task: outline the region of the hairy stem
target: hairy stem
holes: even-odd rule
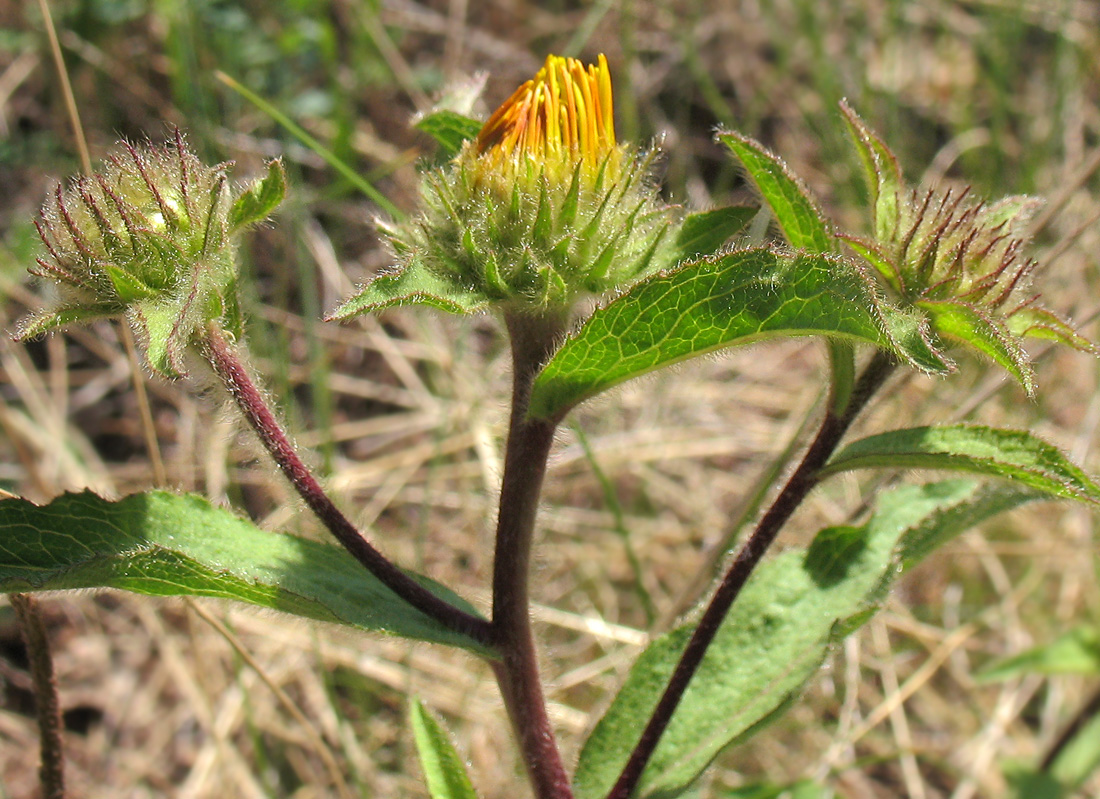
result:
[[[563,328],[562,319],[519,315],[506,317],[513,355],[513,397],[500,500],[493,577],[493,638],[502,659],[493,666],[536,795],[541,799],[572,799],[571,788],[555,740],[543,694],[529,612],[529,574],[534,528],[542,484],[557,422],[526,418],[532,384],[538,370],[556,347]]]
[[[11,594],[9,598],[17,617],[26,646],[34,691],[37,721],[40,735],[40,760],[39,777],[43,799],[64,799],[65,794],[63,769],[62,722],[58,690],[48,638],[37,601],[27,594]]]
[[[492,646],[493,631],[489,622],[460,609],[437,596],[409,576],[375,549],[335,505],[297,453],[234,349],[217,326],[209,325],[204,343],[206,353],[215,371],[227,387],[245,416],[279,467],[312,511],[336,538],[368,571],[409,604],[450,629],[467,636],[486,646]]]
[[[852,422],[893,370],[896,361],[889,354],[879,351],[868,364],[853,388],[842,410],[838,411],[832,397],[818,432],[799,464],[736,556],[699,621],[660,699],[616,783],[607,799],[628,799],[636,788],[642,774],[709,647],[735,600],[783,526],[817,483],[816,472],[827,462]]]

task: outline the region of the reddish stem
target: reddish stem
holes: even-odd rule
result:
[[[245,416],[281,470],[313,512],[336,538],[367,570],[407,603],[452,630],[468,637],[487,647],[492,647],[493,631],[490,623],[445,601],[414,580],[374,548],[334,504],[298,455],[232,346],[217,326],[209,325],[204,343],[207,355],[215,371],[227,387]]]
[[[500,499],[493,578],[493,633],[501,660],[493,666],[532,784],[539,799],[573,799],[570,784],[554,736],[543,694],[529,612],[529,578],[531,550],[541,488],[557,421],[533,420],[526,417],[533,378],[558,343],[564,325],[561,319],[517,315],[506,317],[513,355],[513,392],[511,416]]]
[[[894,369],[895,361],[889,354],[878,351],[860,377],[842,414],[836,416],[831,402],[817,434],[800,463],[740,550],[701,617],[678,662],[660,699],[617,781],[606,799],[630,799],[666,728],[733,603],[785,523],[817,483],[816,473],[826,463],[854,419]]]
[[[43,799],[65,799],[62,733],[63,727],[58,688],[47,634],[38,603],[34,598],[26,594],[10,594],[9,600],[18,620],[27,650],[30,671],[34,688],[35,707],[40,737],[40,759],[39,778]]]

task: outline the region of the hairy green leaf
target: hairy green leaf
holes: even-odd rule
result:
[[[1006,430],[974,425],[948,425],[900,429],[868,437],[852,443],[836,454],[819,473],[823,476],[849,470],[868,468],[925,468],[963,471],[1007,479],[1050,496],[1100,503],[1100,487],[1084,472],[1072,463],[1054,446],[1025,431]]]
[[[445,729],[417,698],[410,703],[410,713],[415,742],[431,799],[476,799],[476,794],[461,758],[453,746]]]
[[[848,104],[842,101],[840,107],[863,166],[871,196],[875,235],[879,241],[887,240],[898,224],[901,199],[905,187],[900,167],[893,153],[881,138],[870,129]]]
[[[531,402],[531,415],[548,419],[605,389],[658,368],[722,348],[780,335],[827,335],[863,341],[894,352],[925,371],[948,371],[948,365],[927,341],[919,319],[881,302],[868,276],[837,256],[804,254],[788,255],[761,248],[737,251],[687,264],[676,270],[647,279],[596,312],[573,338],[566,342],[537,378]]]
[[[758,142],[736,133],[721,133],[718,137],[740,160],[763,197],[771,208],[784,235],[792,247],[814,253],[833,253],[837,248],[828,223],[806,187],[792,174],[783,161]]]
[[[677,237],[677,247],[682,258],[689,258],[713,254],[732,237],[742,231],[759,211],[757,208],[741,206],[729,206],[708,211],[690,214],[684,219]]]
[[[255,181],[244,190],[233,203],[229,215],[229,230],[233,231],[245,226],[260,222],[268,218],[285,197],[286,191],[286,178],[281,159],[273,159],[267,163],[267,171],[264,177]]]
[[[143,283],[139,277],[123,270],[112,264],[104,264],[103,268],[110,280],[121,303],[125,304],[155,296],[156,291]]]
[[[847,630],[850,617],[865,617],[868,598],[892,568],[892,552],[901,528],[882,525],[876,528],[830,528],[821,532],[808,550],[789,550],[759,567],[742,592],[699,667],[639,783],[638,797],[670,797],[680,794],[725,746],[751,735],[784,710],[820,666],[837,631]],[[583,747],[574,780],[578,799],[597,799],[607,794],[636,742],[693,630],[684,626],[654,642],[635,663],[622,689]]]
[[[762,565],[741,594],[707,654],[668,730],[643,778],[639,797],[676,796],[723,747],[748,739],[784,711],[827,653],[829,644],[849,634],[870,619],[903,565],[908,567],[962,530],[1029,500],[1045,498],[1037,492],[1001,485],[991,492],[979,481],[963,479],[895,489],[879,495],[874,516],[862,527],[827,528],[817,536],[808,551],[791,550]],[[634,665],[621,692],[583,747],[576,777],[579,799],[592,799],[606,793],[632,749],[692,630],[685,626],[654,642]]]
[[[81,306],[47,310],[32,315],[21,320],[15,338],[18,342],[33,339],[47,332],[75,323],[85,323],[98,319],[121,315],[126,310],[118,304],[100,304],[87,307]]]
[[[1044,493],[1010,482],[986,482],[966,478],[916,485],[906,485],[881,493],[876,499],[875,519],[882,523],[898,524],[906,529],[897,548],[897,559],[903,571],[911,569],[933,551],[967,530],[994,516],[1032,501],[1050,499]]]
[[[480,651],[477,643],[449,630],[399,599],[341,548],[262,529],[196,496],[154,492],[133,495],[116,502],[87,493],[64,495],[41,507],[17,498],[0,501],[0,593],[106,587],[153,595],[209,596],[237,600],[314,619]],[[429,590],[475,614],[475,610],[442,586],[417,576]]]
[[[346,301],[328,316],[328,320],[344,320],[391,307],[407,305],[425,305],[454,314],[469,314],[478,312],[489,306],[490,298],[479,292],[461,287],[426,268],[420,260],[414,259],[401,271],[397,273],[380,275],[361,287],[357,294]]]
[[[1067,345],[1076,349],[1094,354],[1100,352],[1095,344],[1080,335],[1070,323],[1048,309],[1034,305],[1029,305],[1012,312],[1006,320],[1011,335],[1048,340]]]
[[[474,139],[481,130],[483,123],[472,118],[448,109],[441,109],[429,113],[422,117],[415,123],[414,127],[434,138],[447,156],[453,156],[460,151],[465,141]]]

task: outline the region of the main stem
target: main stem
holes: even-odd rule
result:
[[[513,372],[512,406],[500,498],[493,577],[493,640],[502,659],[492,665],[534,789],[539,799],[573,799],[570,784],[556,744],[543,693],[529,611],[529,573],[535,521],[546,466],[556,426],[554,421],[528,419],[527,414],[532,385],[539,368],[554,350],[563,331],[564,321],[557,317],[505,315],[512,348]]]
[[[817,483],[816,472],[827,462],[852,422],[893,370],[895,362],[891,355],[878,351],[861,374],[843,410],[837,413],[831,400],[819,430],[802,460],[738,553],[698,623],[660,699],[616,783],[607,799],[629,799],[702,660],[733,603],[783,526]]]
[[[335,505],[298,455],[232,346],[219,328],[212,324],[208,327],[204,345],[211,364],[236,401],[239,407],[279,467],[311,510],[337,539],[367,570],[406,602],[450,629],[467,636],[488,647],[492,647],[493,631],[489,622],[460,609],[440,598],[415,581],[373,547],[359,531]]]

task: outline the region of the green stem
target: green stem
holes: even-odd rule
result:
[[[607,799],[627,799],[631,796],[684,694],[736,598],[786,522],[818,482],[817,471],[827,462],[854,419],[895,368],[895,361],[891,355],[878,350],[854,385],[842,412],[838,414],[832,396],[819,430],[802,460],[738,553],[699,621],[660,699],[616,783]]]
[[[27,650],[31,676],[33,685],[37,720],[40,736],[40,761],[39,776],[43,799],[64,799],[65,794],[63,765],[62,720],[58,690],[48,638],[37,601],[27,594],[10,594],[9,600],[16,614]]]
[[[438,597],[408,575],[375,549],[335,505],[298,455],[233,347],[216,325],[210,324],[203,344],[208,359],[268,451],[310,509],[336,538],[368,571],[409,604],[445,626],[488,647],[492,645],[493,631],[490,623],[461,609]]]
[[[529,615],[529,582],[531,551],[541,488],[557,421],[528,419],[527,412],[532,384],[539,369],[558,344],[564,325],[562,318],[506,314],[513,356],[513,391],[511,415],[500,498],[493,577],[493,639],[502,659],[493,666],[530,778],[539,799],[572,799],[572,793],[546,708],[538,666],[537,653]]]

